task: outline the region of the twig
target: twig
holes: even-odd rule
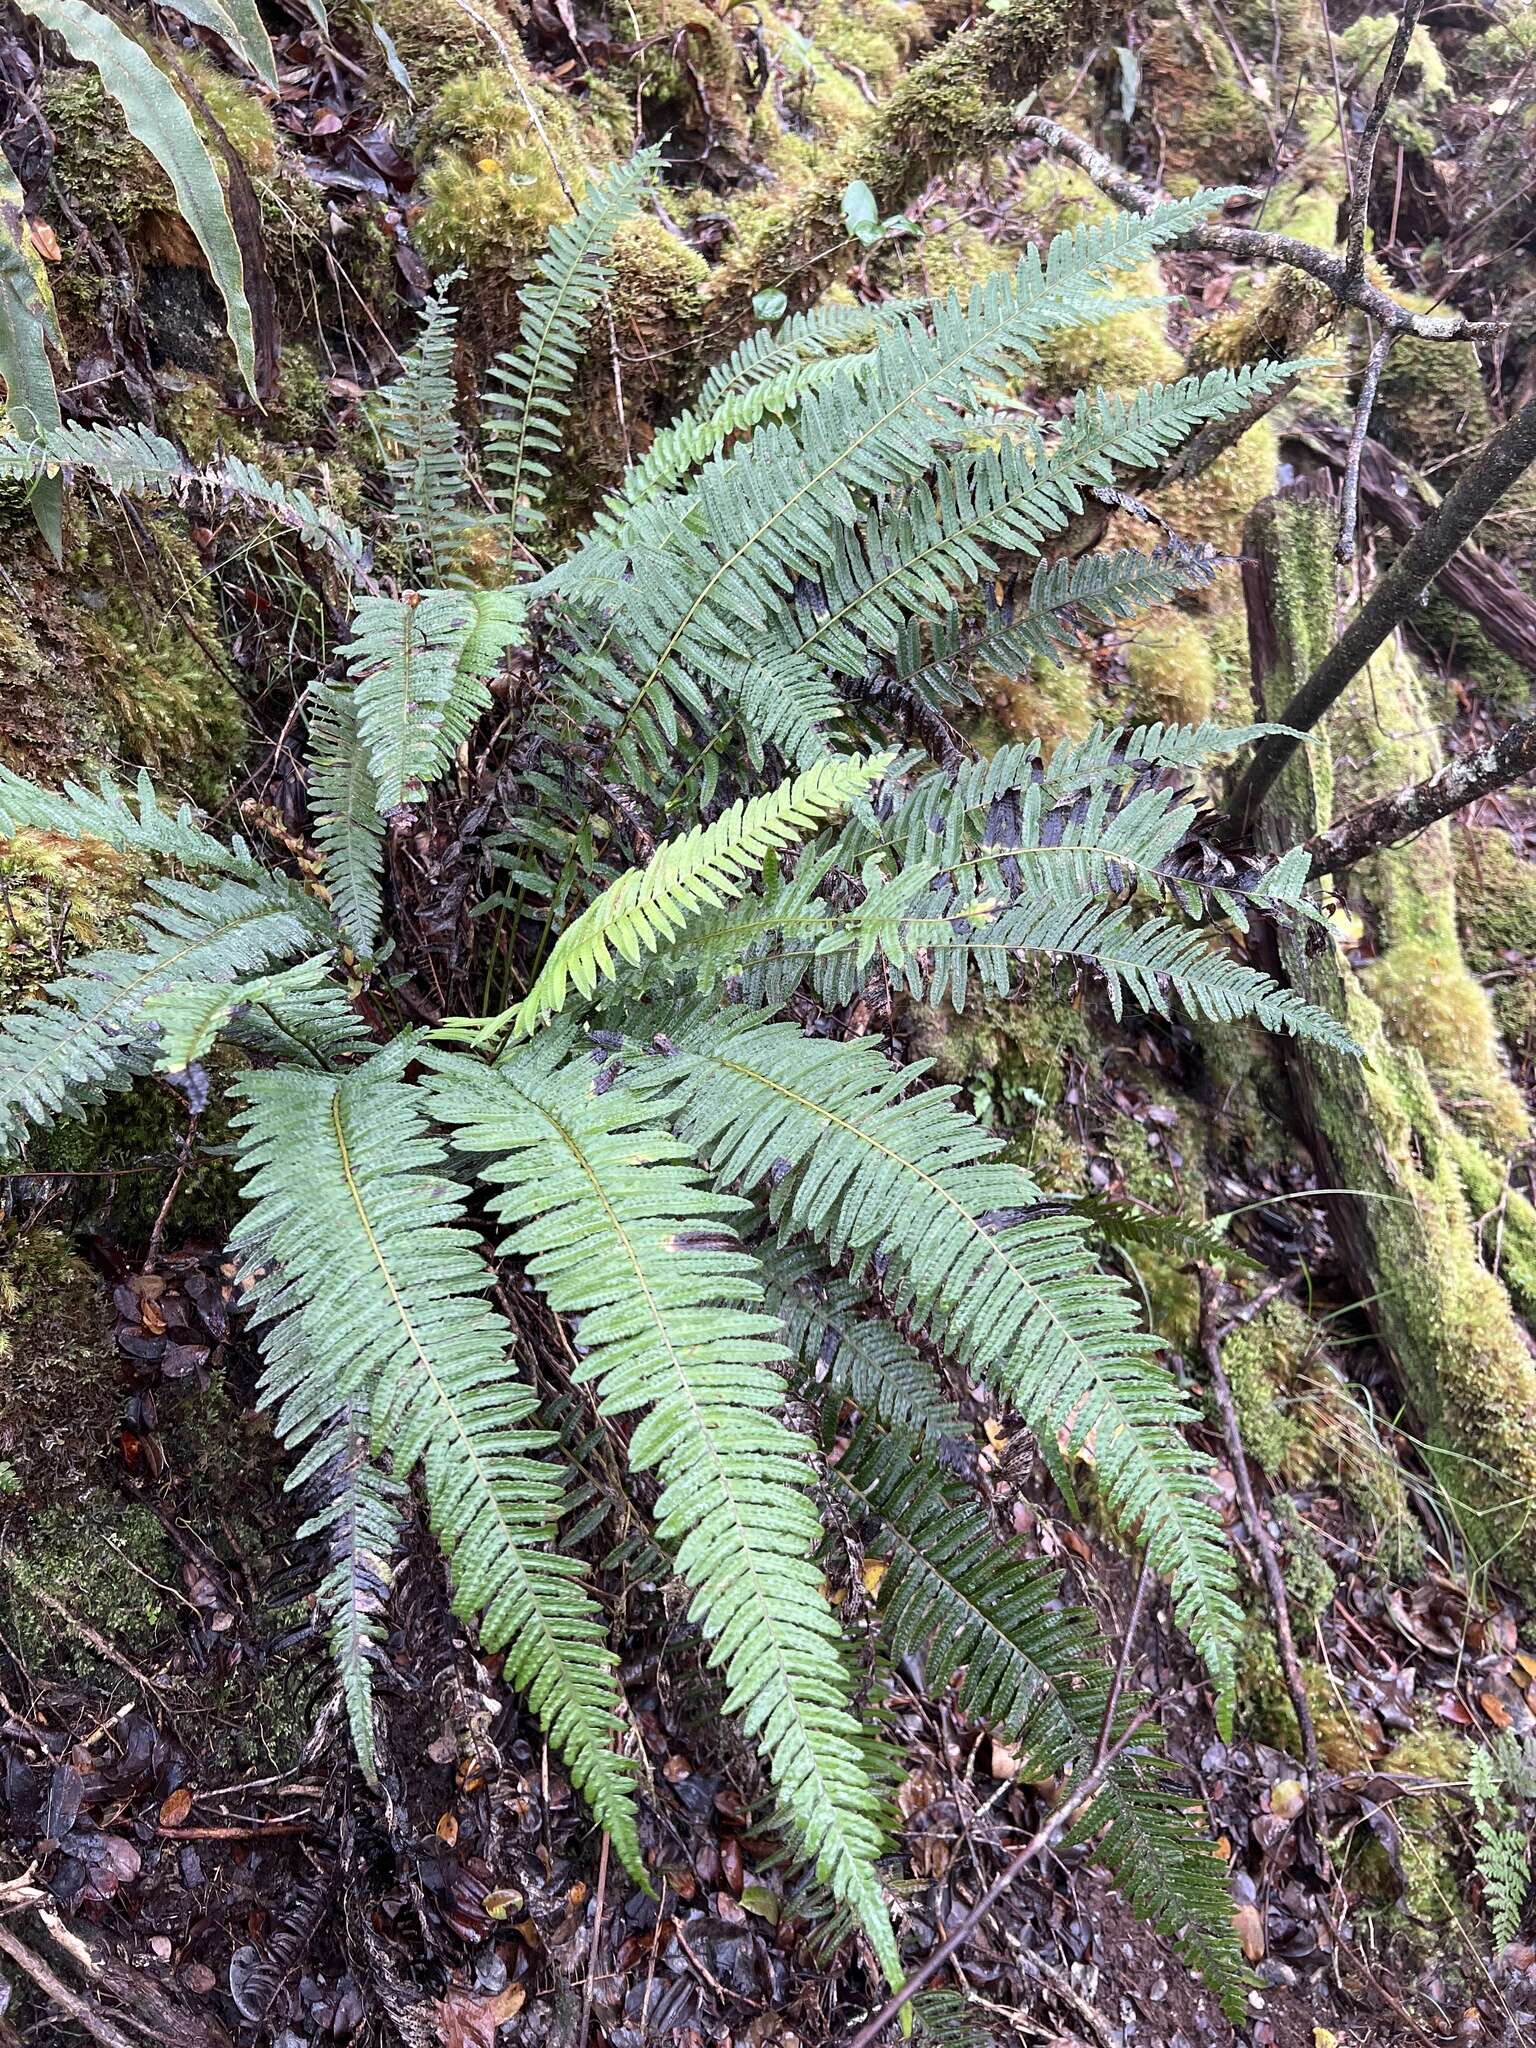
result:
[[[242,1841],[284,1836],[306,1836],[315,1832],[316,1823],[312,1820],[279,1820],[275,1819],[236,1825],[158,1825],[156,1831],[159,1837],[172,1840]]]
[[[129,2037],[101,2013],[95,2004],[69,1988],[43,1959],[18,1938],[4,1921],[0,1919],[0,1950],[37,1985],[54,2004],[103,2048],[135,2048]]]
[[[151,1271],[158,1262],[164,1235],[171,1211],[183,1185],[191,1160],[200,1118],[200,1111],[191,1110],[172,1179],[153,1225],[145,1258],[145,1271]]]
[[[1391,330],[1383,330],[1372,347],[1362,377],[1348,447],[1341,498],[1340,532],[1335,551],[1336,560],[1343,566],[1354,559],[1358,514],[1361,461],[1378,387],[1387,357],[1397,337]]]
[[[1308,1698],[1300,1672],[1282,1569],[1271,1533],[1257,1505],[1231,1388],[1222,1363],[1220,1340],[1215,1325],[1215,1283],[1207,1270],[1200,1273],[1200,1336],[1242,1508],[1259,1551],[1273,1612],[1281,1665],[1298,1722],[1306,1767],[1315,1783],[1318,1766],[1316,1734]]]
[[[1405,64],[1424,0],[1404,0],[1403,9],[1378,89],[1355,152],[1346,230],[1345,278],[1348,291],[1357,288],[1365,277],[1365,244],[1370,202],[1370,188],[1379,136]]]
[[[606,1895],[609,1861],[610,1837],[604,1832],[601,1847],[595,1905],[595,1922],[587,1970],[578,2048],[587,2048],[589,2036],[598,1960],[603,1938]]]
[[[1515,722],[1489,744],[1450,760],[1430,777],[1383,797],[1348,816],[1307,843],[1313,874],[1342,872],[1369,855],[1407,839],[1466,806],[1536,772],[1536,715]]]
[[[1149,1557],[1144,1556],[1130,1612],[1123,1631],[1120,1651],[1116,1660],[1094,1753],[1094,1766],[1100,1764],[1108,1752],[1113,1735],[1114,1722],[1139,1631],[1145,1601],[1153,1576]]]
[[[1051,1814],[966,1915],[963,1921],[847,2044],[847,2048],[872,2048],[883,2030],[935,1976],[968,1939],[993,1906],[1033,1858],[1046,1848],[1059,1830],[1092,1798],[1115,1761],[1142,1727],[1155,1716],[1151,1704],[1135,1715],[1120,1739]]]
[[[1410,333],[1426,340],[1449,341],[1500,332],[1504,323],[1491,320],[1469,320],[1460,314],[1432,315],[1414,313],[1364,276],[1351,282],[1344,257],[1278,232],[1211,222],[1189,231],[1170,246],[1229,254],[1244,261],[1295,268],[1323,283],[1339,301],[1369,315],[1395,335]],[[1020,133],[1043,141],[1082,169],[1094,185],[1126,210],[1145,216],[1161,203],[1156,193],[1115,165],[1088,142],[1047,117],[1027,113],[1017,120]]]
[[[1229,847],[1241,841],[1266,794],[1302,741],[1301,736],[1316,725],[1377,650],[1412,613],[1425,592],[1485,516],[1536,459],[1536,401],[1529,400],[1469,464],[1435,513],[1420,525],[1360,611],[1277,717],[1296,736],[1272,735],[1261,742],[1233,793],[1218,828],[1218,840]]]

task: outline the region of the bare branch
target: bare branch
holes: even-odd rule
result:
[[[1301,734],[1313,728],[1382,644],[1409,617],[1427,589],[1485,516],[1536,458],[1536,400],[1531,400],[1490,440],[1463,473],[1436,512],[1417,529],[1371,596],[1279,716],[1279,722]],[[1241,841],[1261,801],[1302,740],[1275,735],[1262,742],[1232,795],[1222,822],[1221,838],[1229,845]]]
[[[1361,460],[1382,371],[1396,336],[1391,330],[1384,330],[1373,345],[1362,378],[1356,405],[1346,461],[1341,506],[1340,533],[1335,552],[1337,562],[1347,564],[1354,559],[1358,513]]]
[[[1339,873],[1372,854],[1411,837],[1466,806],[1536,772],[1536,718],[1518,720],[1488,744],[1451,760],[1430,777],[1390,794],[1358,810],[1307,843],[1314,873]]]
[[[1404,0],[1403,9],[1378,89],[1355,154],[1348,211],[1345,264],[1346,293],[1357,289],[1365,278],[1365,247],[1373,169],[1380,133],[1405,64],[1422,9],[1423,0]]]
[[[1210,222],[1180,238],[1175,247],[1228,254],[1246,262],[1295,268],[1323,283],[1340,302],[1367,314],[1393,335],[1412,334],[1427,340],[1450,341],[1501,332],[1501,322],[1467,319],[1460,314],[1430,315],[1411,312],[1365,276],[1351,284],[1345,257],[1280,233]],[[1160,201],[1152,190],[1114,164],[1087,141],[1047,117],[1031,114],[1018,117],[1019,133],[1042,141],[1078,165],[1098,188],[1126,210],[1140,214],[1151,212]]]

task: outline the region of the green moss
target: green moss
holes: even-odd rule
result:
[[[1536,865],[1519,857],[1505,832],[1457,824],[1453,829],[1458,921],[1467,962],[1476,974],[1492,978],[1490,992],[1495,1014],[1507,1044],[1518,1057],[1529,1058],[1536,1050]]]
[[[1317,1338],[1306,1316],[1283,1298],[1267,1305],[1256,1317],[1232,1330],[1222,1347],[1222,1361],[1231,1389],[1245,1450],[1271,1475],[1278,1477],[1297,1438],[1297,1425],[1281,1406],[1280,1393],[1289,1391]]]
[[[1394,946],[1362,971],[1365,984],[1381,1011],[1390,1033],[1399,1044],[1412,1046],[1422,1057],[1440,1101],[1462,1129],[1498,1156],[1507,1158],[1527,1141],[1531,1130],[1523,1098],[1502,1065],[1492,1004],[1479,982],[1468,972],[1457,949],[1448,959],[1440,940],[1410,938]]]
[[[71,1213],[133,1249],[144,1247],[172,1179],[188,1121],[183,1099],[164,1082],[148,1076],[89,1110],[83,1122],[61,1121],[33,1137],[27,1159],[34,1169],[83,1177],[71,1191]],[[171,1244],[179,1230],[221,1236],[238,1212],[238,1178],[232,1158],[217,1155],[231,1140],[228,1105],[217,1091],[200,1121],[197,1148],[166,1223]],[[211,1063],[216,1079],[230,1072],[235,1056],[220,1050]]]
[[[1440,342],[1405,336],[1394,345],[1383,368],[1373,415],[1373,430],[1396,453],[1415,466],[1439,465],[1477,446],[1491,434],[1494,424],[1475,345],[1472,341]]]
[[[1045,1187],[1075,1189],[1083,1184],[1083,1155],[1065,1125],[1064,1096],[1070,1056],[1087,1050],[1086,1026],[1078,1009],[1047,980],[1001,1001],[989,997],[972,1000],[964,1011],[920,1009],[914,1013],[913,1055],[931,1060],[934,1078],[966,1088],[977,1116],[1011,1134],[1010,1155],[1025,1163]]]
[[[59,974],[61,962],[77,949],[118,942],[129,934],[128,914],[138,895],[142,873],[135,864],[95,840],[74,841],[50,834],[22,832],[9,839],[0,838],[0,1012],[32,997]]]
[[[1532,675],[1524,666],[1496,645],[1476,619],[1431,586],[1410,620],[1414,638],[1429,648],[1442,664],[1472,684],[1478,706],[1499,717],[1512,719],[1529,711],[1532,700]]]
[[[1274,489],[1278,458],[1278,434],[1273,422],[1268,417],[1257,423],[1198,476],[1159,492],[1156,508],[1178,534],[1188,540],[1210,544],[1228,556],[1241,555],[1243,523],[1255,505]]]
[[[650,123],[707,138],[711,159],[746,166],[750,156],[742,91],[744,76],[741,54],[732,35],[733,17],[729,11],[718,11],[703,0],[631,0],[630,13],[640,51],[636,66],[640,94]]]
[[[1131,686],[1128,714],[1133,721],[1196,724],[1208,719],[1216,706],[1219,680],[1209,634],[1203,624],[1176,612],[1162,612],[1134,628],[1125,642],[1124,655]]]
[[[1068,653],[1059,663],[1037,656],[1026,671],[1011,676],[991,669],[978,669],[972,679],[981,699],[981,719],[978,737],[984,746],[992,747],[1018,740],[1039,739],[1048,747],[1061,739],[1085,737],[1099,712],[1100,696],[1095,673],[1085,654]]]
[[[1390,1042],[1378,1011],[1337,955],[1291,931],[1278,938],[1282,967],[1298,991],[1344,1020],[1362,1051],[1358,1060],[1309,1044],[1294,1051],[1322,1165],[1335,1185],[1355,1190],[1352,1232],[1360,1286],[1394,1360],[1436,1476],[1461,1513],[1468,1538],[1483,1555],[1500,1555],[1514,1578],[1528,1584],[1536,1567],[1536,1540],[1526,1504],[1536,1500],[1536,1365],[1512,1315],[1508,1295],[1483,1264],[1456,1163],[1452,1126],[1439,1106],[1417,1052]],[[1278,645],[1260,685],[1260,703],[1271,714],[1281,706],[1333,633],[1332,513],[1311,499],[1262,507],[1250,532],[1250,546],[1270,564]],[[1289,844],[1304,839],[1326,820],[1318,805],[1318,771],[1332,749],[1327,736],[1294,757],[1273,801],[1274,826]]]
[[[922,7],[909,0],[817,0],[805,24],[814,47],[825,53],[836,65],[857,73],[876,96],[886,96],[899,80],[914,49],[928,36],[928,23]]]
[[[1387,133],[1426,156],[1434,153],[1436,135],[1424,116],[1450,96],[1450,84],[1444,59],[1428,28],[1421,24],[1413,30],[1406,61],[1387,118]],[[1340,57],[1352,69],[1361,98],[1368,104],[1382,79],[1398,26],[1397,18],[1389,13],[1361,16],[1336,39]]]
[[[131,137],[116,101],[105,90],[95,69],[83,68],[67,71],[45,70],[38,86],[41,109],[54,135],[58,176],[87,226],[98,231],[115,230],[130,239],[145,212],[173,209],[176,201],[170,183],[149,152]]]
[[[1536,1333],[1536,1206],[1511,1184],[1508,1173],[1471,1139],[1453,1131],[1452,1149],[1485,1264],[1499,1277],[1530,1330]]]
[[[1168,12],[1154,22],[1138,53],[1142,66],[1141,105],[1155,125],[1162,156],[1164,185],[1178,195],[1199,185],[1229,181],[1264,162],[1271,153],[1270,134],[1261,109],[1241,75],[1226,42],[1214,25],[1196,30],[1193,14]]]
[[[109,1680],[116,1670],[89,1637],[96,1636],[138,1663],[174,1617],[178,1564],[158,1519],[147,1507],[125,1502],[102,1486],[80,1497],[43,1510],[29,1520],[24,1533],[0,1541],[0,1579],[7,1619],[6,1634],[23,1667],[62,1669]]]
[[[279,157],[279,142],[273,117],[263,101],[210,59],[194,51],[180,51],[178,61],[225,138],[253,178],[269,177],[276,170]],[[201,113],[193,107],[194,119],[203,127]]]
[[[590,174],[595,152],[567,100],[525,75],[515,77],[501,65],[481,67],[449,79],[423,122],[418,145],[425,168],[420,187],[422,205],[412,224],[413,240],[434,271],[525,269],[555,223],[570,214],[561,176],[578,200]],[[534,105],[554,154],[553,159],[529,112]]]
[[[97,1459],[108,1448],[119,1411],[120,1387],[110,1311],[102,1284],[60,1235],[52,1230],[0,1228],[0,1453],[12,1475],[11,1496],[39,1493],[68,1498],[90,1481]],[[0,1528],[4,1528],[8,1505],[0,1502]]]
[[[1389,1868],[1379,1844],[1362,1842],[1351,1878],[1365,1890],[1375,1875],[1375,1889],[1391,1914],[1393,1929],[1407,1932],[1422,1944],[1431,1937],[1442,1941],[1446,1930],[1464,1920],[1461,1902],[1467,1892],[1454,1854],[1458,1820],[1465,1809],[1456,1792],[1465,1780],[1468,1742],[1443,1725],[1431,1722],[1397,1742],[1376,1767],[1387,1778],[1425,1781],[1425,1789],[1408,1791],[1393,1806],[1399,1849],[1396,1871]]]
[[[476,26],[469,13],[449,0],[360,0],[345,0],[332,14],[333,20],[349,20],[372,67],[372,85],[385,104],[400,104],[404,98],[386,63],[383,51],[371,29],[375,21],[389,38],[406,73],[418,108],[433,108],[451,82],[493,61],[498,52],[490,36]]]

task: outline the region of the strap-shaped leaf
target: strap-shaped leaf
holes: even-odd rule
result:
[[[32,240],[23,191],[8,163],[0,157],[0,377],[4,380],[6,410],[29,437],[58,428],[62,421],[49,351],[49,342],[63,354],[49,277]],[[62,491],[57,477],[39,476],[32,485],[31,504],[34,518],[56,561],[62,560]]]
[[[245,292],[242,260],[219,177],[185,103],[146,51],[86,0],[18,0],[23,10],[61,38],[75,60],[96,67],[104,86],[120,106],[130,133],[154,156],[174,187],[178,208],[202,250],[225,305],[227,323],[242,378],[255,397],[255,349],[252,316]]]

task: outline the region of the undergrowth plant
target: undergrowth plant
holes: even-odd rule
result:
[[[233,462],[200,469],[147,431],[70,428],[0,443],[0,470],[28,478],[84,473],[115,490],[247,502],[332,555],[354,596],[348,658],[308,694],[308,842],[271,857],[139,787],[47,790],[0,772],[0,825],[107,842],[152,874],[129,941],[86,956],[0,1030],[0,1150],[155,1073],[200,1109],[212,1086],[232,1094],[245,1204],[234,1242],[265,1356],[264,1396],[319,1508],[326,1567],[318,1590],[363,1771],[376,1771],[373,1677],[408,1481],[417,1480],[465,1617],[476,1617],[629,1870],[646,1880],[635,1743],[588,1561],[618,1487],[625,1535],[607,1562],[681,1578],[730,1712],[763,1754],[792,1851],[897,1982],[902,1962],[879,1867],[890,1843],[892,1764],[876,1702],[889,1660],[913,1655],[1025,1754],[1032,1779],[1110,1769],[1076,1821],[1140,1910],[1177,1934],[1234,2011],[1245,1990],[1220,1866],[1147,1729],[1116,1750],[1143,1703],[1112,1688],[1090,1614],[1063,1601],[1058,1575],[1003,1545],[956,1456],[968,1383],[1018,1413],[1069,1502],[1081,1483],[1169,1586],[1174,1614],[1228,1700],[1240,1619],[1209,1468],[1184,1437],[1191,1410],[1127,1289],[1098,1263],[1086,1216],[1044,1192],[955,1095],[845,1023],[860,1004],[952,1005],[1015,993],[1032,960],[1098,973],[1113,1000],[1346,1041],[1334,1023],[1245,962],[1217,928],[1307,914],[1304,858],[1242,868],[1193,857],[1192,770],[1255,731],[1153,726],[970,758],[948,722],[974,668],[1058,657],[1087,619],[1120,620],[1209,578],[1210,560],[1178,543],[1075,560],[1056,547],[1088,500],[1290,374],[1286,364],[1210,373],[1125,398],[1086,393],[1049,426],[987,407],[987,392],[1062,329],[1124,311],[1109,284],[1192,226],[1211,195],[1073,231],[959,301],[799,314],[721,362],[573,540],[547,514],[566,411],[617,225],[641,203],[654,160],[644,155],[601,182],[552,238],[493,379],[479,448],[453,422],[451,307],[440,298],[380,417],[398,500],[386,558],[323,507]],[[387,851],[413,817],[439,819],[481,881],[465,970],[439,977]],[[885,1565],[873,1613],[846,1624],[826,1587],[826,1524],[852,1527]],[[494,508],[507,573],[490,589],[473,579],[477,477]],[[528,1363],[553,1315],[575,1367],[558,1389]]]

